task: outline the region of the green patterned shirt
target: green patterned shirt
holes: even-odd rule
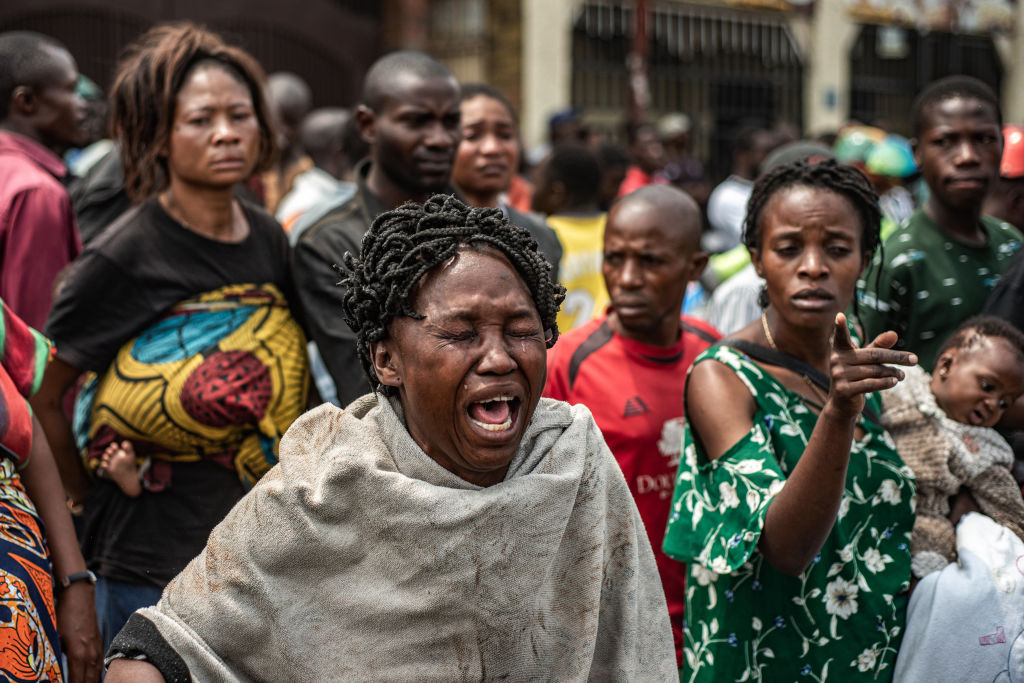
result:
[[[791,392],[742,353],[719,345],[702,353],[694,364],[713,358],[733,369],[752,394],[758,406],[751,431],[719,458],[710,462],[695,442],[688,423],[685,428],[682,454],[664,547],[667,554],[688,564],[683,680],[693,682],[770,681],[890,681],[904,626],[910,571],[910,538],[914,521],[913,502],[915,489],[912,472],[900,459],[888,434],[879,426],[860,418],[866,436],[853,443],[844,491],[835,525],[815,560],[799,578],[786,575],[766,562],[757,547],[767,509],[802,455],[818,417],[797,394]],[[881,402],[872,394],[867,401],[877,413]]]
[[[918,210],[884,242],[884,249],[876,252],[874,261],[859,284],[859,317],[868,340],[888,329],[896,330],[900,338],[896,348],[917,352],[922,368],[932,373],[938,351],[948,336],[966,319],[981,312],[994,286],[1021,244],[1022,234],[1010,224],[990,217],[982,217],[982,223],[989,237],[986,245],[973,245],[962,243],[946,233],[922,210]],[[882,256],[884,256],[880,279],[877,273]]]

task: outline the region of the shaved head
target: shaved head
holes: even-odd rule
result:
[[[312,107],[312,93],[307,83],[296,74],[288,72],[276,72],[268,76],[266,90],[269,104],[281,123],[290,128],[297,128]]]
[[[442,63],[426,53],[406,50],[389,53],[376,61],[367,72],[364,82],[362,94],[362,103],[373,110],[378,110],[387,100],[400,99],[410,80],[450,80],[457,85],[457,81],[451,71]]]
[[[639,213],[656,213],[663,217],[661,223],[667,233],[680,239],[682,245],[689,251],[699,251],[699,247],[702,230],[702,219],[699,206],[692,197],[685,192],[670,185],[652,184],[643,187],[619,199],[612,205],[609,215],[609,223],[611,223],[611,214],[614,213],[618,222],[628,221],[630,216]]]
[[[605,232],[602,271],[613,309],[608,320],[614,331],[624,337],[655,346],[668,347],[678,342],[680,333],[680,314],[689,282],[698,279],[709,257],[700,250],[701,218],[697,203],[684,192],[668,185],[648,185],[618,200],[609,211]]]
[[[339,108],[321,108],[313,111],[304,119],[300,127],[300,141],[303,148],[314,160],[327,153],[335,146],[341,147],[346,125],[351,117],[351,113],[347,109]]]

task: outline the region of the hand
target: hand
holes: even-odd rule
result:
[[[86,581],[76,581],[57,595],[57,626],[68,663],[68,669],[65,673],[69,683],[99,683],[103,660],[102,643],[97,620],[93,585]]]
[[[892,331],[883,332],[864,348],[858,348],[852,341],[844,313],[836,315],[830,360],[831,384],[828,402],[845,417],[855,419],[864,408],[865,394],[891,388],[904,378],[903,371],[888,364],[911,366],[919,362],[916,354],[891,349],[898,339],[898,335]]]

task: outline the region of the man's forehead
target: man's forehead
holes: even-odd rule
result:
[[[976,97],[961,95],[957,95],[933,103],[925,109],[925,127],[929,128],[938,125],[950,118],[966,115],[978,119],[982,119],[978,123],[998,126],[998,116],[992,104]]]
[[[441,76],[423,75],[407,71],[398,73],[381,87],[380,96],[381,108],[415,105],[424,105],[440,96],[448,100],[452,107],[459,107],[459,85],[453,76]]]

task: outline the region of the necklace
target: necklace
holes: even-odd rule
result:
[[[827,397],[815,383],[808,377],[802,373],[798,374],[811,391],[814,396],[824,404],[827,399]],[[773,350],[781,352],[776,344],[767,321],[766,311],[762,311],[761,320],[762,328],[769,345]]]

